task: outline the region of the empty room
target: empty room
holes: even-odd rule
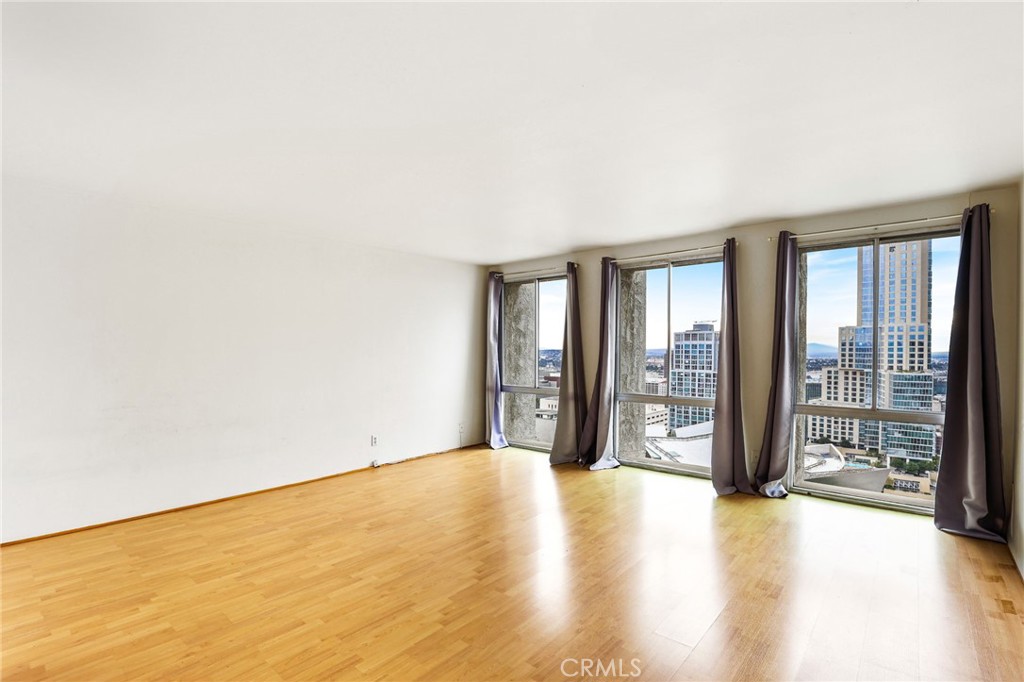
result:
[[[0,680],[217,681],[1024,680],[1024,237],[1024,3],[870,2],[862,3],[2,2],[2,457],[0,461]]]

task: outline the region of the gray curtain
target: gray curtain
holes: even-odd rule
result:
[[[723,257],[722,317],[720,325],[720,342],[715,404],[715,416],[712,435],[711,475],[714,487],[719,496],[738,492],[754,494],[747,468],[743,428],[740,387],[740,354],[738,320],[736,260],[736,240],[731,238],[725,241]]]
[[[796,241],[787,230],[779,233],[775,290],[775,315],[772,346],[772,383],[768,406],[764,435],[755,475],[755,486],[762,495],[770,497],[786,497],[784,479],[787,472],[793,437],[793,422],[795,402],[796,353],[796,323],[798,251]]]
[[[987,203],[965,210],[962,221],[961,251],[954,299],[953,318],[950,340],[946,411],[942,454],[936,489],[934,522],[938,528],[948,532],[1001,542],[1006,542],[1008,511],[1003,489],[1001,419],[992,298],[990,251],[990,212]]]
[[[576,263],[568,262],[567,267],[566,294],[566,310],[559,389],[558,415],[549,461],[551,465],[577,462],[583,428],[587,415],[587,407],[583,366],[582,336],[579,303],[579,293]]]
[[[487,330],[485,410],[486,416],[485,432],[486,442],[494,449],[508,447],[503,428],[503,413],[501,389],[502,324],[503,274],[491,272],[488,278],[487,305]]]
[[[589,466],[591,470],[611,469],[620,466],[614,454],[611,423],[614,407],[615,364],[612,350],[615,346],[617,314],[618,270],[612,258],[604,257],[602,263],[601,306],[598,366],[589,408],[580,441],[579,462],[581,466]]]

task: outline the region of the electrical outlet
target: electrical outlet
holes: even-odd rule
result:
[[[371,447],[374,447],[378,445],[378,439],[377,435],[371,435],[370,443]]]
[[[464,425],[463,423],[459,423],[459,432],[460,434],[464,433]]]

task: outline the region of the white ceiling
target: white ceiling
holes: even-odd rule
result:
[[[81,4],[3,4],[3,172],[248,222],[335,233],[345,240],[476,263],[503,262],[591,247],[699,232],[745,222],[916,199],[1016,180],[1023,170],[1022,4],[645,4],[373,4]]]

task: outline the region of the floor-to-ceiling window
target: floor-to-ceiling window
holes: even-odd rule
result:
[[[718,365],[719,323],[721,312],[722,263],[720,252],[716,256],[684,261],[620,265],[618,302],[616,445],[617,458],[623,463],[647,465],[706,475],[710,470],[711,436]]]
[[[933,506],[937,470],[941,460],[949,340],[959,247],[957,228],[932,230],[926,235],[863,239],[800,248],[799,376],[797,389],[796,450],[793,465],[794,486],[798,490],[869,500],[894,506],[930,510]]]
[[[506,438],[513,445],[549,450],[553,442],[558,410],[558,393],[561,371],[566,302],[566,277],[506,282],[504,286],[502,365],[504,424]]]

